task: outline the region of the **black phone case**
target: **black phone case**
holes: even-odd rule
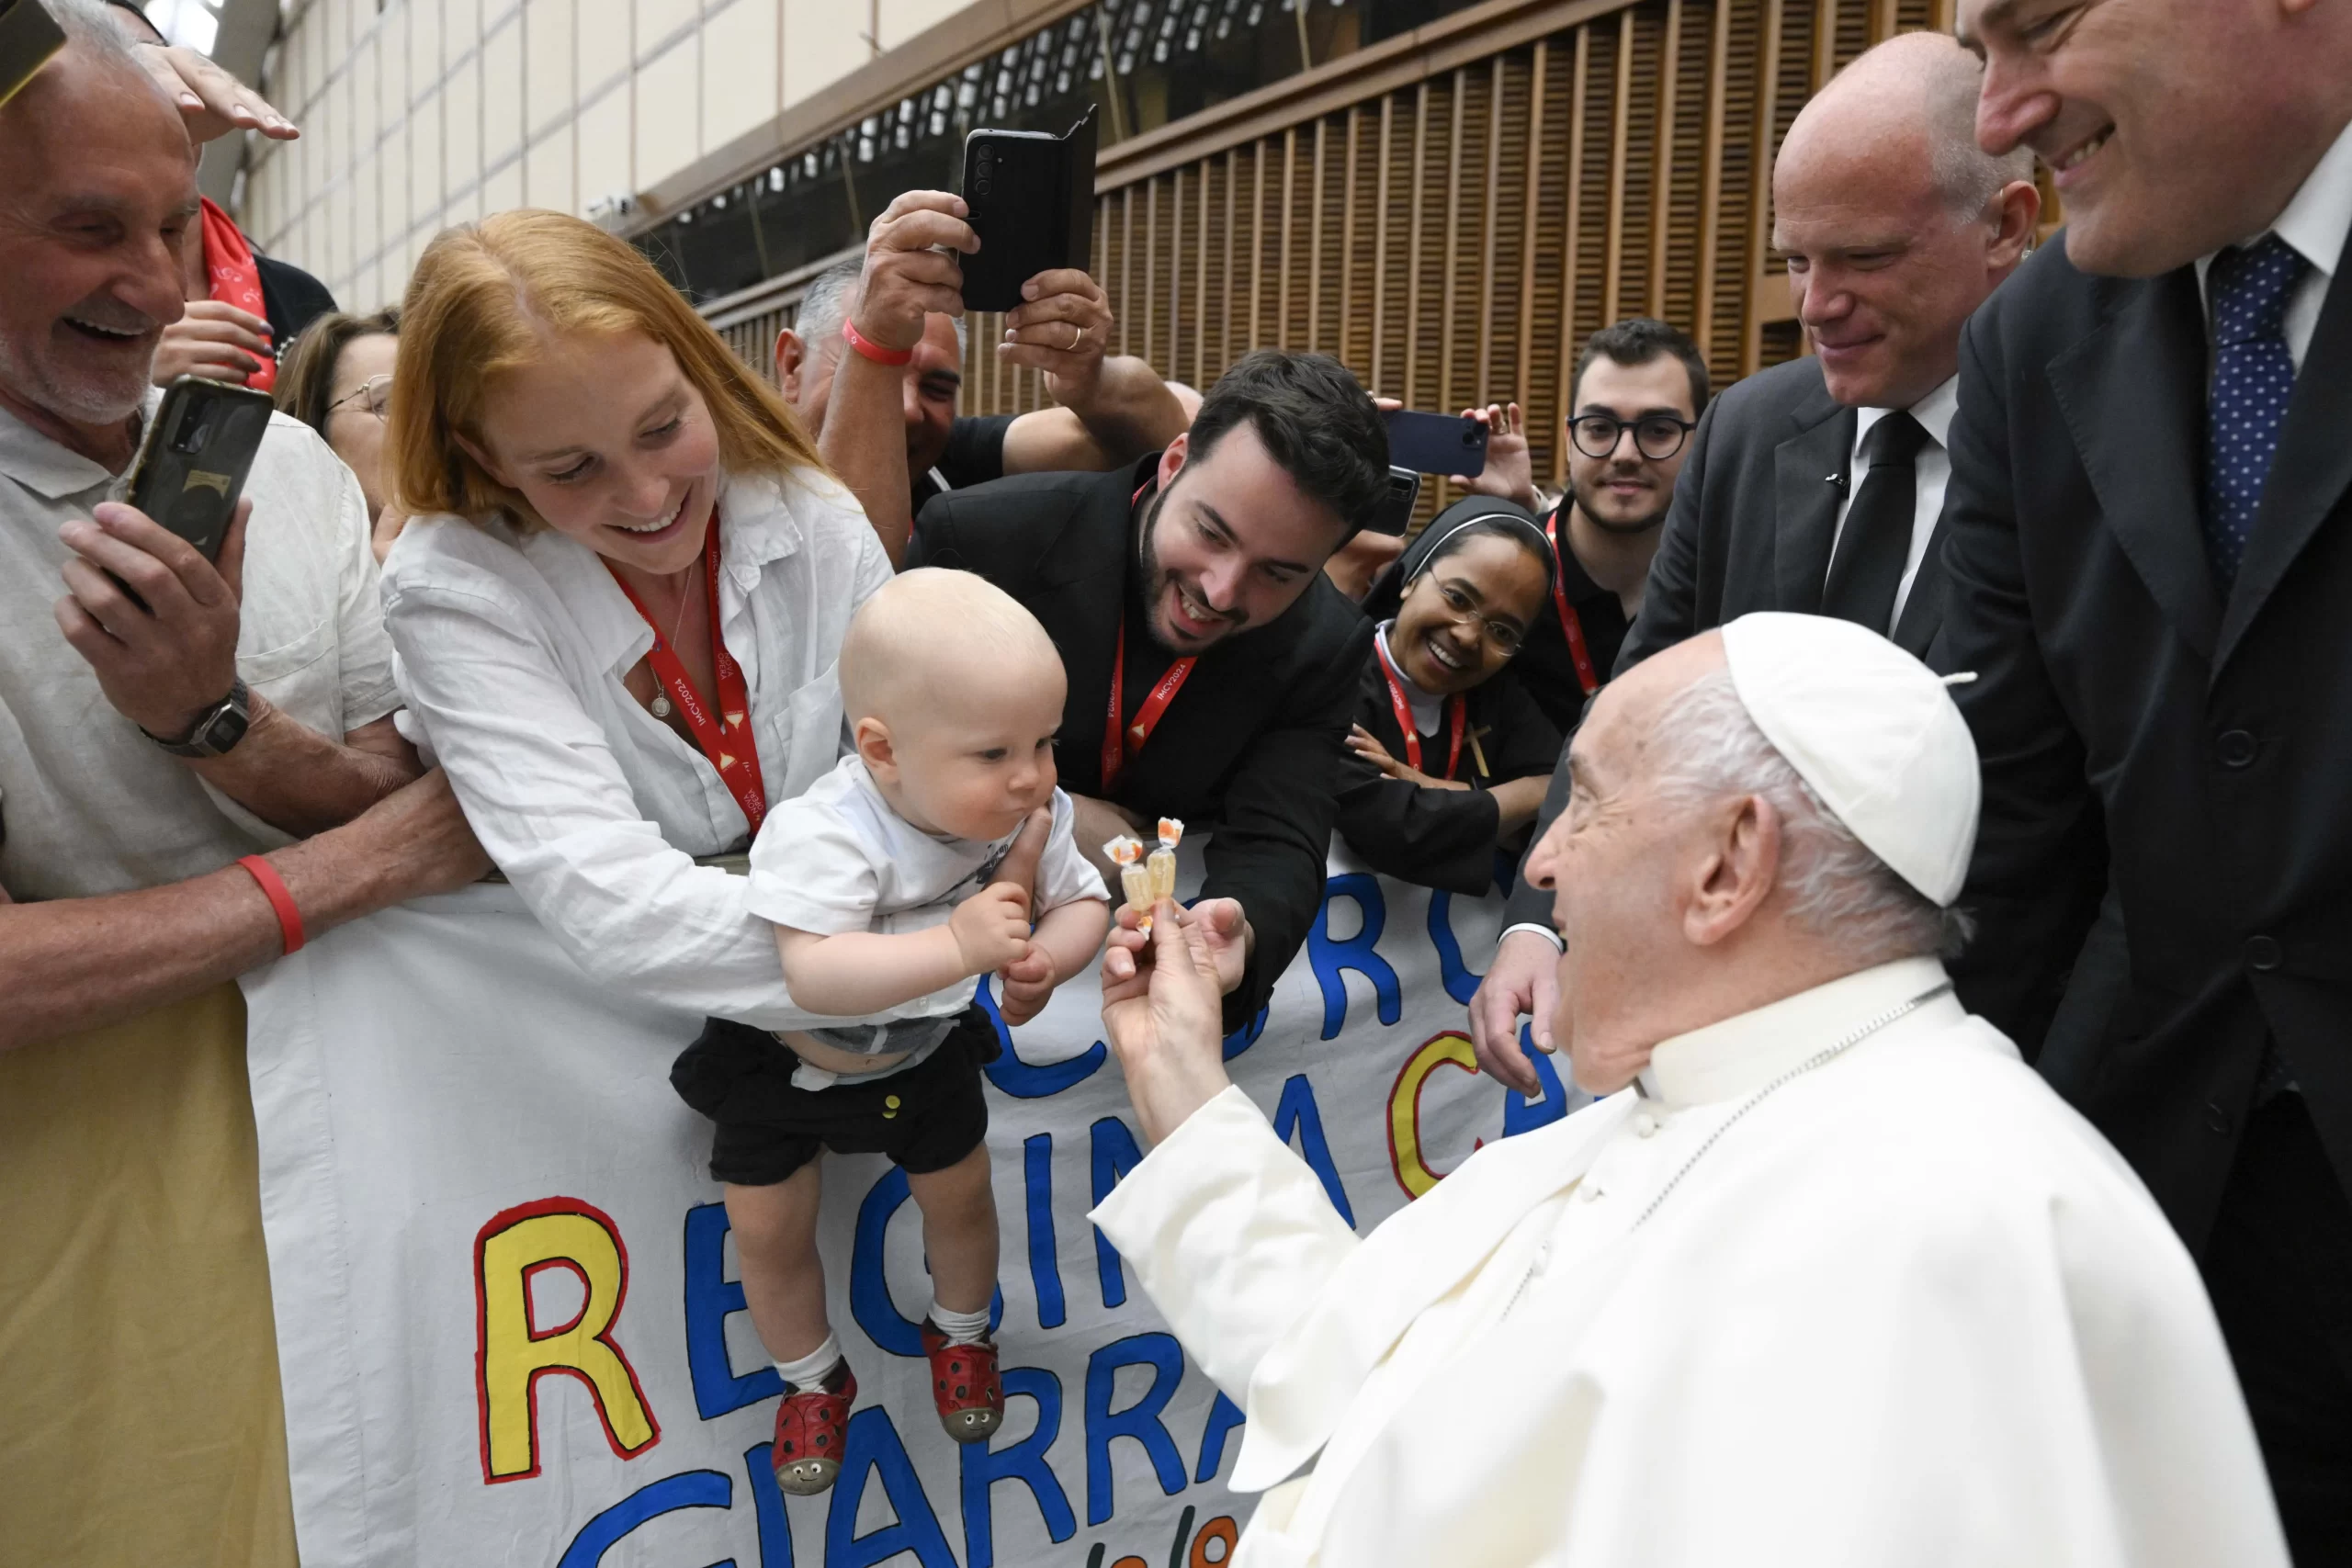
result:
[[[1097,132],[1095,108],[1091,106],[1065,137],[1030,131],[978,129],[967,137],[962,193],[981,249],[961,259],[964,303],[967,311],[1004,311],[1022,303],[1021,287],[1040,272],[1059,268],[1087,268],[1091,263]]]
[[[186,375],[172,382],[144,435],[127,479],[123,498],[159,525],[194,546],[209,559],[215,559],[274,410],[271,397],[255,389]]]
[[[1474,420],[1408,411],[1395,411],[1386,416],[1391,464],[1420,473],[1476,478],[1485,467],[1488,432],[1486,426]]]

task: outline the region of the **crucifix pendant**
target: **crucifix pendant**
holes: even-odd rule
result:
[[[673,710],[673,705],[665,694],[657,694],[652,699],[650,705],[650,710],[656,718],[667,719]]]

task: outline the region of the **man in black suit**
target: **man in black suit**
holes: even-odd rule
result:
[[[2109,0],[2057,8],[1963,0],[1962,34],[1988,58],[1978,130],[1988,148],[2030,147],[2053,169],[2070,226],[1967,330],[1948,522],[1946,662],[1979,678],[1955,694],[1976,735],[1986,775],[1983,821],[1966,894],[1981,933],[1954,973],[1965,1001],[2032,1050],[2100,889],[2112,882],[2129,939],[2129,980],[2074,1098],[2142,1175],[2196,1252],[2234,1358],[2297,1561],[2352,1562],[2352,288],[2343,277],[2352,209],[2352,11],[2295,0]]]
[[[1940,626],[1941,597],[1934,543],[1950,465],[1942,444],[1954,412],[1959,336],[1968,315],[2013,271],[2030,242],[2041,206],[2028,155],[1986,156],[1973,141],[1979,63],[1945,35],[1912,32],[1888,40],[1856,60],[1805,107],[1789,130],[1774,169],[1775,246],[1786,258],[1798,313],[1815,354],[1747,378],[1719,395],[1700,421],[1618,669],[1752,610],[1831,614],[1872,626],[1924,658]],[[1558,941],[1549,923],[1549,895],[1521,882],[1495,961],[1470,1008],[1478,1064],[1525,1094],[1539,1084],[1519,1044],[1518,1018],[1531,1016],[1536,1045],[1546,1050]],[[1535,833],[1539,839],[1566,803],[1566,751]]]
[[[1077,804],[1079,840],[1089,851],[1120,832],[1150,839],[1161,815],[1212,829],[1202,897],[1226,989],[1227,1030],[1248,1022],[1300,946],[1321,901],[1340,761],[1371,626],[1321,570],[1387,490],[1385,430],[1368,396],[1345,367],[1328,356],[1263,350],[1243,358],[1213,387],[1190,429],[1161,454],[1121,473],[1023,475],[936,496],[919,516],[907,563],[978,570],[1022,602],[1051,634],[1069,674],[1057,754],[1061,784]]]

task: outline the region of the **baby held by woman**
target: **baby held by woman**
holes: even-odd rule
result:
[[[1001,1418],[1002,1396],[988,1318],[998,1270],[998,1226],[990,1183],[980,1068],[997,1054],[996,1032],[974,1001],[980,976],[998,973],[1005,1021],[1023,1023],[1100,950],[1109,921],[1105,886],[1074,843],[1071,802],[1057,788],[1053,740],[1065,703],[1065,671],[1042,626],[1011,597],[971,573],[922,569],[896,577],[858,609],[841,649],[838,675],[855,748],[826,778],[769,814],[751,850],[750,908],[775,925],[788,989],[801,1009],[842,1020],[835,1027],[777,1035],[714,1019],[672,1072],[681,1097],[717,1122],[712,1160],[737,1239],[748,1309],[786,1385],[772,1453],[780,1487],[799,1495],[825,1490],[835,1478],[856,1382],[829,1326],[817,1235],[820,1151],[884,1153],[904,1170],[920,1213],[935,1300],[921,1329],[940,1418],[957,1442],[985,1441]]]

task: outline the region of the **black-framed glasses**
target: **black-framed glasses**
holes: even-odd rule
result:
[[[1577,450],[1588,457],[1599,459],[1614,456],[1624,431],[1632,429],[1637,452],[1646,458],[1657,462],[1672,457],[1680,449],[1696,423],[1668,414],[1649,414],[1629,423],[1603,413],[1579,415],[1569,422],[1570,435]]]
[[[351,392],[329,404],[326,411],[328,414],[356,402],[361,411],[379,419],[386,417],[392,378],[387,373],[370,378]]]

